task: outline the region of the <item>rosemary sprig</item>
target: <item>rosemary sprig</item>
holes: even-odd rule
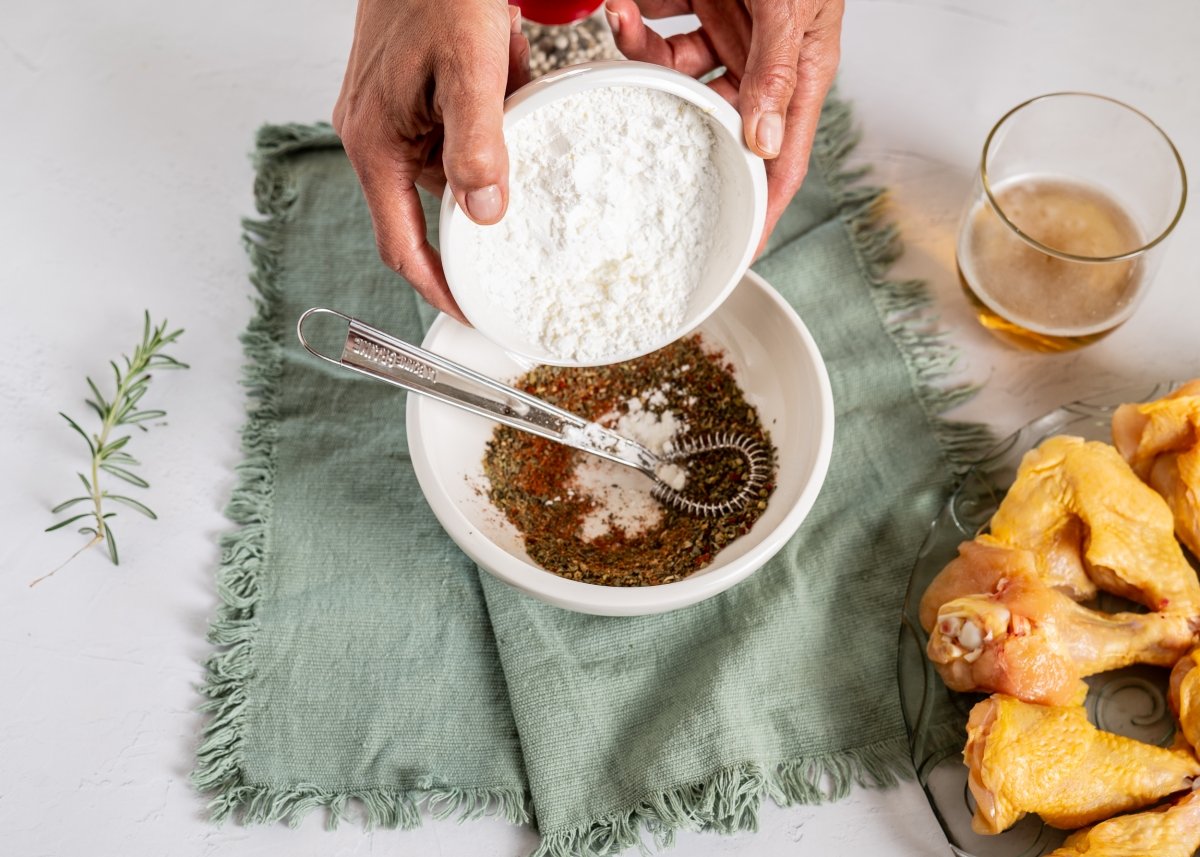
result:
[[[91,456],[90,476],[77,473],[87,493],[60,503],[50,511],[56,515],[80,504],[90,504],[88,511],[68,517],[47,528],[47,532],[60,529],[83,519],[91,519],[77,531],[90,537],[88,542],[56,569],[32,582],[31,587],[51,576],[81,553],[98,544],[105,543],[112,563],[119,564],[118,552],[110,521],[118,513],[108,510],[112,503],[124,505],[153,519],[158,517],[147,505],[131,497],[111,492],[101,485],[102,474],[121,480],[138,488],[149,488],[149,483],[131,469],[141,464],[126,449],[132,434],[113,437],[125,425],[147,431],[147,422],[166,416],[165,410],[140,408],[139,404],[148,389],[152,370],[189,368],[185,364],[165,353],[164,349],[175,342],[184,331],[180,328],[168,333],[166,321],[152,327],[148,310],[144,316],[142,341],[135,348],[132,357],[122,354],[123,368],[115,361],[110,361],[115,384],[111,398],[106,398],[91,377],[85,378],[93,396],[85,400],[100,420],[100,429],[90,436],[77,422],[65,413],[59,414],[86,443]]]

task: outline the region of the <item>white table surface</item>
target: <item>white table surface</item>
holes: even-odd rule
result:
[[[234,482],[244,404],[237,380],[243,357],[236,338],[252,312],[237,219],[252,210],[249,147],[259,123],[327,118],[337,93],[352,29],[353,3],[306,0],[172,4],[142,0],[96,3],[0,3],[0,281],[4,351],[0,364],[0,830],[0,852],[23,857],[178,855],[524,854],[536,843],[533,833],[490,820],[462,824],[430,821],[417,831],[365,833],[353,823],[329,834],[318,811],[294,831],[282,826],[213,828],[187,779],[203,718],[196,712],[206,625],[216,605],[217,536],[231,527],[221,513]],[[1164,125],[1193,169],[1200,171],[1200,5],[1193,2],[898,0],[849,0],[840,86],[855,103],[864,135],[856,157],[876,164],[876,180],[889,186],[909,251],[893,273],[928,279],[944,323],[963,352],[961,377],[986,383],[981,394],[959,413],[1007,431],[1063,401],[1129,381],[1200,375],[1200,205],[1193,203],[1169,249],[1151,294],[1132,321],[1099,345],[1063,357],[1034,356],[1008,351],[975,326],[953,275],[953,231],[982,139],[995,117],[1030,94],[1065,89],[1095,90],[1134,103]],[[104,372],[104,361],[133,344],[143,306],[188,328],[177,352],[194,368],[156,381],[150,397],[169,411],[169,425],[137,439],[161,521],[121,518],[122,566],[93,551],[33,591],[25,586],[74,550],[71,536],[44,533],[50,506],[75,490],[81,448],[55,411],[82,412],[83,374]],[[837,805],[764,809],[760,832],[734,837],[682,834],[676,854],[947,854],[919,787],[910,783],[888,791],[857,790]]]

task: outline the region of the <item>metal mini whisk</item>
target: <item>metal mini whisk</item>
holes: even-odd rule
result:
[[[300,317],[296,330],[301,343],[310,353],[330,363],[427,396],[499,422],[636,469],[654,481],[652,496],[675,510],[698,517],[726,516],[743,510],[771,475],[771,453],[757,440],[730,432],[716,432],[677,439],[658,455],[638,443],[553,405],[330,309],[311,308]],[[712,503],[691,498],[664,480],[663,471],[668,464],[684,465],[693,456],[722,450],[739,454],[746,464],[746,472],[732,496]],[[304,323],[315,315],[328,315],[345,321],[347,328],[341,354],[338,359],[318,351],[304,334]]]

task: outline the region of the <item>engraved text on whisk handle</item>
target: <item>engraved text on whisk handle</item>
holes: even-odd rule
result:
[[[371,367],[380,368],[391,371],[399,370],[410,373],[426,381],[432,382],[437,380],[437,368],[382,344],[351,334],[346,341],[342,360],[355,366],[365,364]]]
[[[565,421],[572,420],[583,422],[579,418],[524,395],[519,391],[454,364],[442,365],[440,357],[352,319],[343,347],[341,359],[342,364],[372,376],[514,427],[552,438],[558,438],[564,429]]]

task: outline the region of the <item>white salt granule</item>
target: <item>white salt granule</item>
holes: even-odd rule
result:
[[[668,411],[645,411],[642,399],[634,397],[625,402],[626,413],[621,416],[611,413],[603,415],[599,421],[589,422],[580,427],[568,425],[563,430],[563,441],[572,444],[585,444],[599,450],[615,454],[623,460],[636,463],[640,460],[635,449],[620,443],[620,438],[635,441],[657,455],[661,453],[669,440],[682,430],[684,424]],[[659,390],[650,395],[650,404],[666,405],[666,399]],[[615,422],[611,430],[605,426]],[[682,488],[672,482],[673,487]]]
[[[661,452],[667,442],[682,430],[682,422],[670,411],[656,412],[644,409],[642,401],[634,397],[626,403],[626,413],[618,418],[614,429],[618,434],[640,443],[652,452],[657,454]]]
[[[592,498],[596,506],[582,519],[579,536],[585,541],[593,541],[619,527],[627,537],[637,536],[661,522],[662,508],[651,495],[647,487],[649,483],[644,476],[633,470],[603,459],[591,457],[577,465],[574,474],[574,483],[577,490]]]
[[[720,176],[715,163],[715,138],[704,111],[671,94],[633,87],[617,86],[590,90],[552,103],[530,114],[506,133],[510,163],[508,212],[499,225],[472,228],[476,272],[495,306],[509,313],[523,333],[559,359],[585,361],[646,349],[682,324],[688,303],[700,280],[717,219]]]
[[[645,476],[632,469],[602,458],[585,456],[575,468],[572,481],[575,490],[590,497],[596,506],[583,518],[580,535],[586,541],[593,541],[619,527],[627,537],[636,536],[661,522],[662,506],[651,495],[653,485]],[[609,425],[617,433],[644,446],[655,454],[660,454],[672,437],[686,432],[687,423],[668,410],[652,410],[646,407],[659,391],[648,391],[642,396],[631,398],[624,403],[623,413],[611,412],[600,417],[593,425]],[[678,465],[667,463],[658,469],[657,475],[677,490],[682,490],[686,481],[686,471]]]
[[[680,491],[686,486],[686,471],[678,465],[673,463],[667,463],[662,465],[656,470],[656,476],[676,491]]]

